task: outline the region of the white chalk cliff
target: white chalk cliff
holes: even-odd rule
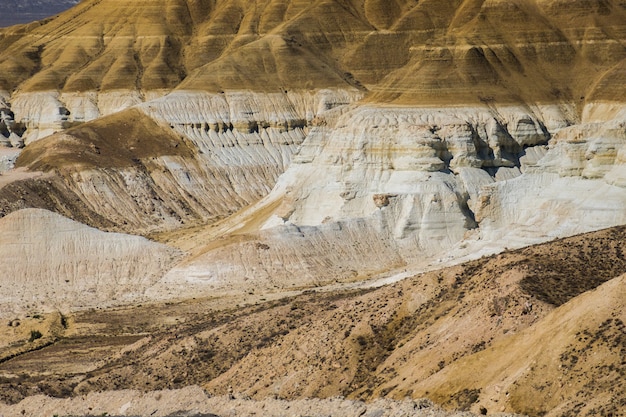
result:
[[[393,7],[376,1],[264,1],[252,3],[229,0],[214,2],[87,0],[46,24],[0,30],[0,147],[24,149],[16,163],[20,169],[45,172],[47,178],[12,176],[13,152],[0,162],[6,178],[0,182],[0,207],[5,227],[15,227],[12,270],[1,272],[2,287],[23,275],[23,284],[45,277],[62,286],[78,277],[46,259],[37,263],[37,271],[16,266],[26,260],[23,223],[34,224],[22,209],[35,207],[52,211],[104,230],[143,235],[184,250],[187,255],[174,265],[175,249],[130,239],[146,258],[131,253],[99,264],[106,240],[94,231],[79,234],[85,250],[57,243],[50,229],[41,232],[62,259],[96,262],[91,278],[109,289],[91,297],[76,297],[84,282],[71,291],[16,292],[9,296],[16,307],[50,299],[70,307],[126,303],[144,295],[157,299],[290,289],[395,276],[399,269],[420,270],[559,237],[626,223],[626,113],[623,94],[626,59],[626,9],[623,2],[536,1],[531,5],[503,1],[395,2]],[[42,229],[60,220],[38,211]],[[133,290],[114,289],[121,282],[129,282]]]
[[[47,210],[27,209],[12,213],[0,219],[0,251],[2,258],[0,269],[2,298],[0,302],[0,314],[17,314],[32,311],[70,310],[98,306],[102,307],[141,299],[147,287],[152,284],[180,258],[181,253],[169,247],[151,242],[141,237],[102,232],[75,222]]]
[[[395,268],[415,267],[424,269],[500,251],[626,223],[623,161],[618,156],[626,151],[626,131],[620,118],[573,125],[566,115],[547,109],[506,108],[498,111],[464,108],[426,109],[359,106],[337,118],[336,124],[313,127],[293,161],[270,194],[255,206],[225,222],[225,230],[237,233],[243,226],[246,238],[209,251],[179,265],[164,278],[163,283],[169,293],[223,290],[229,292],[233,288],[262,287],[267,290],[367,278]],[[260,231],[250,234],[245,222],[259,222]]]

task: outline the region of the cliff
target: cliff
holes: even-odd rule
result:
[[[0,216],[17,243],[6,242],[13,268],[0,275],[3,288],[22,285],[10,298],[14,311],[28,311],[34,304],[49,312],[138,303],[211,298],[229,304],[280,298],[319,286],[328,291],[376,287],[480,257],[626,223],[626,93],[626,3],[618,0],[449,1],[367,0],[86,0],[48,21],[0,29]],[[448,383],[418,372],[405,377],[441,399],[493,382],[469,379],[453,393]],[[410,395],[401,382],[378,375],[367,388],[355,373],[357,389],[342,388],[355,395]],[[46,258],[28,267],[38,228],[60,260],[87,266],[85,277]],[[321,395],[313,383],[309,390],[284,391],[293,396]],[[64,279],[85,281],[73,290],[59,291]],[[106,288],[88,297],[77,297],[77,288]],[[53,237],[59,225],[72,225],[73,234]],[[510,409],[533,413],[547,411],[509,403]],[[244,376],[258,371],[261,362],[251,359]],[[110,258],[104,253],[122,247],[126,252]],[[458,363],[460,375],[474,365]],[[459,357],[445,356],[442,367]],[[500,283],[492,291],[504,291],[506,284]],[[443,336],[437,343],[457,343]],[[531,398],[521,393],[520,405]],[[269,396],[267,387],[254,387]]]

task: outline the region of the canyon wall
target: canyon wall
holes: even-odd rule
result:
[[[45,23],[0,30],[0,145],[5,147],[0,205],[2,216],[27,208],[43,208],[103,230],[146,236],[185,251],[188,256],[146,289],[155,298],[249,290],[272,291],[393,276],[405,269],[427,269],[490,253],[623,223],[625,116],[623,98],[626,26],[626,11],[622,2],[535,2],[473,1],[436,2],[316,1],[156,1],[89,0]]]

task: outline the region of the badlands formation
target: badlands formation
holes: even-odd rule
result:
[[[0,331],[0,400],[17,405],[0,409],[6,416],[39,409],[47,400],[32,395],[75,396],[108,389],[163,390],[195,385],[212,394],[228,394],[226,387],[256,400],[348,397],[352,400],[431,398],[437,405],[479,413],[516,412],[532,415],[618,415],[626,406],[621,372],[625,362],[623,229],[626,217],[626,2],[619,0],[254,0],[84,0],[71,9],[49,20],[0,29],[0,315],[8,325]],[[98,413],[152,413],[122,405]],[[389,402],[386,411],[402,413],[406,404]],[[363,413],[362,405],[351,403],[344,415]],[[60,412],[74,414],[82,412],[65,402]],[[546,246],[519,248],[576,235]]]

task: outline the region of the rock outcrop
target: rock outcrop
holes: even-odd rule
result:
[[[125,304],[143,298],[144,290],[151,285],[181,257],[180,251],[138,237],[120,234],[105,233],[85,226],[45,210],[29,209],[15,212],[0,219],[0,252],[2,256],[0,267],[0,288],[2,295],[0,306],[0,316],[57,310],[67,311],[72,309]]]
[[[237,233],[242,237],[224,241],[222,247],[196,245],[199,255],[178,266],[165,277],[162,283],[169,293],[193,291],[229,291],[231,282],[246,288],[271,290],[303,285],[307,282],[326,283],[370,277],[378,272],[409,265],[426,268],[556,238],[626,223],[623,209],[626,193],[620,184],[620,151],[626,142],[626,133],[619,118],[601,123],[579,124],[568,118],[569,110],[549,106],[532,109],[520,107],[496,108],[418,109],[360,106],[343,113],[329,123],[312,127],[294,160],[267,198],[225,222],[195,240],[210,240],[224,234]],[[256,249],[261,241],[266,250]]]
[[[89,123],[79,125],[29,145],[19,159],[18,166],[55,173],[56,181],[52,181],[52,192],[66,196],[44,207],[73,217],[66,203],[78,199],[85,208],[79,220],[101,228],[139,234],[167,231],[221,218],[250,205],[269,193],[278,178],[290,164],[292,156],[304,141],[315,119],[340,110],[361,96],[357,90],[323,90],[316,92],[263,94],[250,92],[217,94],[193,92],[178,92],[134,108],[112,114]],[[27,200],[23,206],[37,206],[40,202]],[[0,192],[0,198],[11,199],[6,190]],[[34,188],[36,184],[24,184],[23,189]]]

